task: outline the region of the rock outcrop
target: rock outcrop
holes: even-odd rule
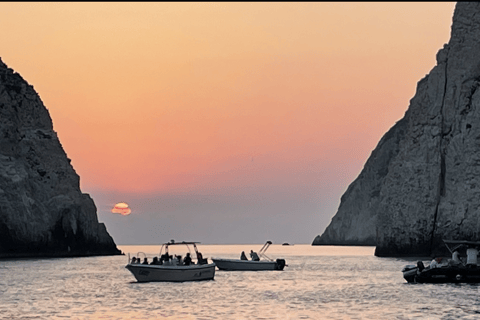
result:
[[[427,255],[441,252],[443,248],[442,239],[462,239],[480,241],[480,89],[480,3],[458,2],[455,8],[450,40],[437,54],[437,64],[426,77],[418,82],[416,94],[412,99],[404,117],[387,132],[370,156],[358,178],[351,184],[343,196],[337,213],[323,234],[315,238],[313,244],[327,244],[376,245],[376,256]]]
[[[79,184],[79,178],[66,155],[53,128],[50,115],[32,86],[0,60],[0,258],[29,257],[107,255],[121,254],[103,223],[98,222],[96,207],[89,195],[81,192]]]

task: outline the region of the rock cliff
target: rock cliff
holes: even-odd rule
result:
[[[88,194],[82,194],[79,185],[79,178],[66,155],[53,128],[50,115],[32,86],[0,60],[0,258],[43,256],[76,256],[121,254],[108,232],[104,224],[98,222],[95,204]]]
[[[441,252],[443,248],[442,239],[455,239],[480,240],[480,89],[480,2],[458,2],[455,8],[450,40],[437,54],[437,64],[426,77],[419,81],[416,92],[403,118],[386,133],[372,153],[359,176],[349,187],[343,196],[337,213],[323,234],[315,238],[313,244],[335,244],[376,245],[376,256],[427,255]]]

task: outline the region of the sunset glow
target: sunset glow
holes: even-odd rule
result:
[[[128,215],[131,213],[131,209],[129,208],[128,204],[124,203],[118,203],[112,208],[111,212],[114,213],[120,214],[124,216]]]
[[[80,177],[82,191],[90,194],[97,205],[99,220],[104,222],[115,239],[128,244],[170,239],[174,231],[182,230],[186,237],[194,235],[201,241],[240,243],[247,241],[265,242],[264,236],[272,240],[308,243],[325,228],[336,211],[342,194],[359,173],[371,152],[385,132],[404,115],[418,83],[435,65],[435,54],[449,39],[454,3],[273,2],[119,2],[115,3],[75,2],[9,2],[0,4],[2,50],[0,58],[34,87],[48,109],[63,147]],[[110,214],[111,206],[120,199],[126,199],[135,209],[135,215],[125,218]],[[239,230],[251,230],[254,237],[247,236]],[[217,233],[212,231],[212,225],[222,226]]]

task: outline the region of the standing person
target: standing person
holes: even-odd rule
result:
[[[251,257],[253,261],[260,261],[260,258],[259,258],[257,253],[252,250],[251,249],[250,256]]]
[[[466,251],[467,257],[467,264],[466,262],[467,267],[472,268],[476,268],[477,266],[478,249],[475,247],[469,246]]]

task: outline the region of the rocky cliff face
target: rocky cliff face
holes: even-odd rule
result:
[[[442,239],[455,239],[480,240],[480,89],[480,3],[458,2],[455,8],[450,41],[437,53],[437,64],[426,77],[418,83],[417,90],[404,117],[385,135],[372,153],[360,175],[349,187],[343,196],[337,213],[323,234],[314,239],[313,244],[361,244],[376,245],[376,256],[417,255],[426,255],[438,252],[443,248]]]
[[[75,256],[120,254],[113,240],[102,223],[98,222],[95,204],[88,194],[82,194],[79,185],[79,178],[66,155],[53,128],[52,121],[47,110],[32,86],[0,60],[0,258],[11,257],[50,256]]]

